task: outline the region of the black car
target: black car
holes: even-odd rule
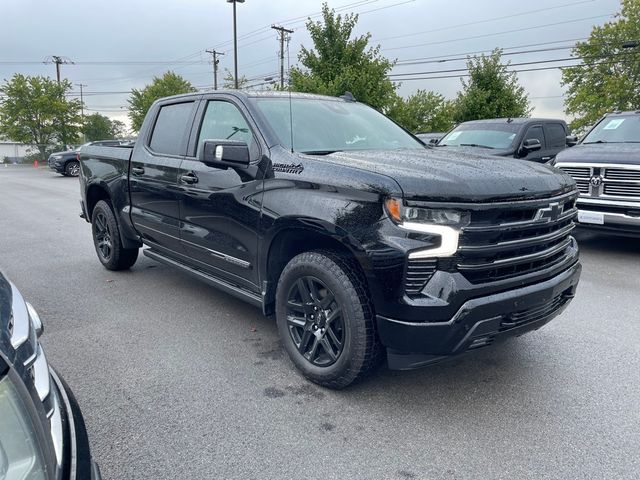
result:
[[[83,146],[95,145],[96,146],[117,146],[122,144],[123,142],[119,140],[103,140],[101,141],[95,141],[86,143],[80,147],[71,150],[56,152],[51,154],[48,159],[48,164],[49,168],[65,176],[77,177],[79,174],[79,166],[78,155],[79,149]]]
[[[505,118],[470,121],[462,123],[449,132],[437,143],[437,147],[453,147],[461,149],[472,149],[487,155],[518,158],[541,163],[552,163],[558,153],[567,147],[577,143],[577,138],[570,137],[568,126],[563,120],[538,118]]]
[[[60,376],[48,363],[39,340],[44,328],[34,307],[24,300],[17,288],[0,273],[0,480],[100,480],[100,474],[98,468],[91,458],[88,439],[82,415],[76,400],[68,386]]]
[[[218,91],[159,99],[149,110],[134,147],[85,147],[80,152],[82,217],[90,221],[97,257],[107,269],[120,270],[134,266],[141,246],[145,255],[187,273],[261,308],[266,315],[275,315],[283,345],[295,365],[312,381],[333,388],[342,388],[365,375],[385,354],[391,368],[419,367],[541,327],[561,312],[574,296],[581,270],[576,242],[571,235],[578,191],[572,178],[547,165],[514,160],[504,169],[505,159],[454,149],[428,147],[377,111],[347,96],[336,98],[298,93]]]
[[[578,211],[578,222],[581,227],[623,235],[640,236],[640,111],[629,111],[606,114],[575,147],[558,154],[556,166],[573,177],[580,191],[580,196],[577,201]]]

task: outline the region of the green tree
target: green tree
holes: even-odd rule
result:
[[[394,100],[395,86],[387,77],[394,64],[380,54],[380,46],[368,47],[371,34],[350,38],[358,20],[358,15],[348,14],[343,17],[337,14],[324,3],[322,9],[323,20],[316,22],[309,19],[306,25],[315,48],[309,49],[303,46],[299,55],[299,61],[305,68],[291,68],[291,88],[296,91],[338,96],[349,90],[358,100],[384,111]]]
[[[95,113],[85,117],[84,124],[82,130],[85,136],[86,141],[92,141],[96,140],[120,138],[124,136],[126,132],[126,128],[123,122],[117,120],[113,120],[99,113]]]
[[[454,118],[458,122],[481,119],[492,118],[523,117],[529,116],[532,110],[525,90],[519,83],[515,72],[509,72],[507,68],[509,63],[503,64],[501,59],[502,53],[501,49],[496,49],[489,55],[484,55],[468,58],[467,65],[470,77],[466,80],[462,79],[463,89],[458,93]]]
[[[161,77],[154,77],[151,83],[140,90],[132,89],[131,95],[128,100],[129,106],[129,110],[128,114],[131,121],[133,130],[138,131],[142,125],[145,116],[154,101],[159,98],[196,91],[192,84],[176,73],[168,71]]]
[[[445,132],[452,128],[454,124],[453,116],[454,114],[454,102],[447,100],[441,95],[431,91],[419,90],[414,94],[405,99],[396,95],[394,102],[387,111],[387,115],[412,133]]]
[[[562,83],[566,88],[565,108],[567,114],[573,116],[572,129],[579,131],[594,123],[606,112],[617,110],[628,110],[640,108],[640,45],[633,48],[624,48],[626,43],[640,40],[640,2],[636,0],[622,0],[622,8],[613,21],[593,28],[588,41],[578,42],[573,50],[573,55],[582,58],[583,65],[565,68],[562,73]]]
[[[225,68],[226,74],[223,79],[223,89],[235,89],[234,76],[232,72]],[[247,78],[243,75],[239,75],[238,80],[238,89],[242,89],[248,86],[249,82]]]
[[[76,99],[69,99],[65,96],[71,91],[72,85],[68,80],[64,80],[59,83],[45,76],[27,76],[20,74],[15,74],[12,78],[4,83],[0,88],[0,92],[4,94],[4,98],[0,104],[0,134],[12,140],[36,145],[41,159],[46,158],[49,145],[56,143],[68,144],[76,141],[80,127],[80,116],[81,102]]]

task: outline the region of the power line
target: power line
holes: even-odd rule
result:
[[[450,40],[409,45],[407,45],[400,47],[395,47],[383,49],[383,51],[401,50],[403,49],[437,45],[461,41],[466,40],[470,40],[489,37],[511,33],[518,33],[524,31],[532,30],[536,29],[562,25],[601,18],[607,18],[612,16],[614,14],[608,14],[606,15],[601,15],[570,20],[528,27],[485,34],[468,37],[463,37]]]
[[[439,32],[443,31],[486,23],[523,16],[525,16],[533,14],[587,3],[592,3],[596,0],[581,0],[570,3],[539,9],[497,17],[454,25],[442,27],[434,29],[416,32],[377,39],[374,41],[381,41],[390,40],[407,37]]]

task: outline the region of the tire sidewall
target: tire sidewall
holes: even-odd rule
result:
[[[92,213],[92,236],[95,250],[100,261],[106,268],[114,268],[116,256],[117,255],[116,248],[118,248],[119,238],[119,233],[116,221],[110,206],[105,201],[99,201],[95,206]],[[99,213],[104,213],[109,228],[112,245],[111,255],[108,260],[104,258],[98,248],[96,240],[95,219]]]
[[[73,175],[71,172],[71,169],[73,165],[77,165],[78,170],[80,166],[78,161],[74,160],[72,160],[67,163],[65,167],[65,176],[70,176],[74,177],[79,176],[79,169],[77,175]]]
[[[313,259],[324,262],[330,261],[334,267],[341,271],[344,279],[348,280],[346,273],[330,258],[320,253],[313,252],[299,255],[293,259],[283,272],[278,283],[276,295],[276,321],[283,345],[295,365],[307,376],[317,381],[326,382],[336,379],[344,375],[347,370],[359,371],[361,365],[357,364],[359,358],[363,357],[364,352],[358,351],[364,343],[357,341],[359,335],[364,335],[364,316],[360,302],[353,302],[353,298],[358,298],[355,289],[350,281],[343,282],[319,263],[313,263]],[[326,367],[315,366],[300,354],[291,337],[286,318],[286,307],[289,291],[296,280],[305,276],[310,276],[318,278],[332,291],[343,313],[345,344],[338,360],[334,363]]]

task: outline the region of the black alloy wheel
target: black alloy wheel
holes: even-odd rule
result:
[[[95,229],[95,234],[96,250],[105,262],[109,262],[112,256],[113,252],[112,236],[106,216],[103,212],[97,212],[94,219]]]
[[[345,336],[345,332],[342,308],[338,303],[334,294],[320,279],[312,276],[305,276],[298,279],[290,288],[287,296],[286,313],[289,333],[300,354],[313,365],[321,367],[327,367],[337,361],[343,351]]]
[[[101,200],[96,203],[92,213],[92,234],[95,249],[99,259],[105,268],[115,271],[128,269],[134,264],[137,259],[139,248],[124,248],[121,239],[117,221],[113,212],[111,205],[105,200]]]
[[[276,290],[275,306],[277,327],[285,350],[293,363],[306,378],[322,386],[337,389],[344,388],[367,375],[384,359],[384,352],[375,332],[375,314],[364,276],[355,259],[347,254],[328,250],[318,250],[300,253],[289,261],[281,273]]]

